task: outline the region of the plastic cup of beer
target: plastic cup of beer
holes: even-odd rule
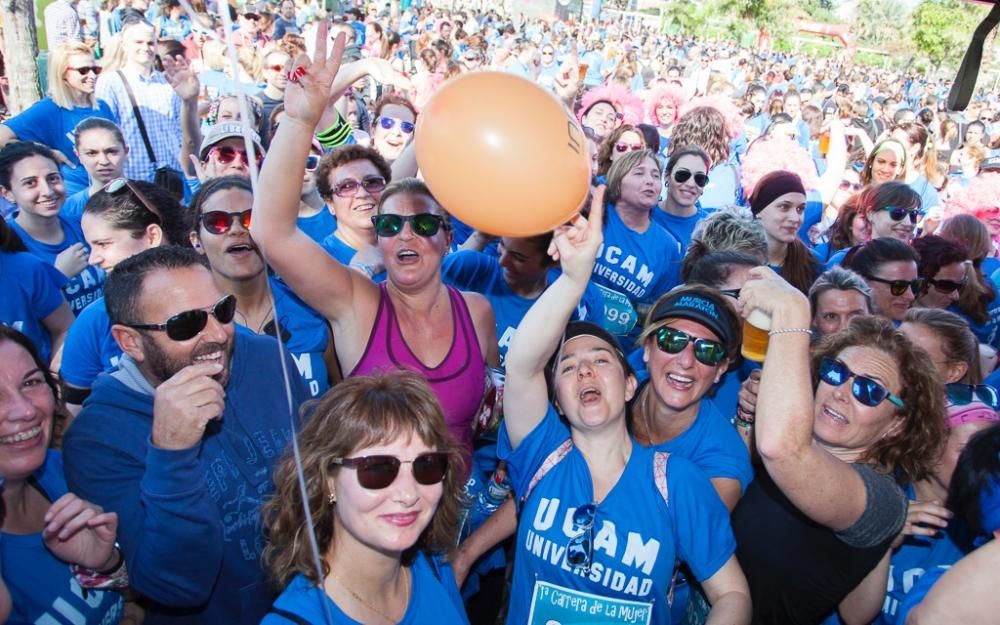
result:
[[[758,309],[754,309],[744,321],[743,328],[743,340],[741,348],[742,355],[749,360],[757,362],[763,362],[767,351],[769,339],[769,332],[771,325],[771,317],[767,314]]]
[[[818,149],[819,153],[824,156],[828,154],[830,145],[830,133],[824,133],[819,136]]]
[[[578,66],[578,76],[579,80],[583,81],[585,79],[587,72],[589,68],[589,64],[580,63]]]

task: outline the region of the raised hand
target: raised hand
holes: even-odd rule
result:
[[[157,448],[177,450],[192,448],[200,442],[209,421],[220,418],[224,410],[225,392],[221,384],[212,377],[222,372],[222,365],[215,363],[200,363],[187,366],[157,387],[154,399],[154,415],[152,431],[152,442]]]
[[[368,58],[363,61],[366,65],[367,74],[376,81],[382,84],[394,86],[403,89],[408,89],[412,86],[409,78],[394,69],[388,60],[375,58]]]
[[[42,533],[43,539],[48,549],[60,560],[97,570],[105,570],[114,566],[117,556],[114,548],[118,524],[118,515],[112,512],[106,513],[98,506],[81,499],[72,493],[67,493],[54,502],[44,516],[45,526]]]
[[[285,89],[285,115],[287,119],[293,119],[314,127],[327,107],[332,85],[339,69],[345,44],[345,37],[343,33],[338,34],[331,52],[327,55],[328,41],[328,26],[323,20],[317,29],[316,37],[315,58],[312,62],[304,53],[292,62],[291,77]]]
[[[578,215],[568,224],[556,228],[548,252],[554,259],[560,261],[563,274],[579,282],[586,282],[590,279],[597,253],[603,241],[603,223],[605,188],[603,185],[594,190],[589,217]]]
[[[164,75],[178,96],[183,100],[189,100],[198,98],[200,91],[200,84],[196,73],[191,69],[190,62],[181,54],[174,57],[166,56],[162,57],[163,71]]]

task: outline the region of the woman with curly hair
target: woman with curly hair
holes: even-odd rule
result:
[[[716,108],[708,106],[699,106],[682,115],[675,126],[671,140],[673,145],[684,146],[698,146],[707,153],[713,166],[708,174],[709,181],[701,198],[701,206],[706,209],[713,209],[736,203],[739,195],[739,174],[737,165],[729,162],[730,150],[730,140],[725,116]]]
[[[621,157],[632,151],[643,150],[647,148],[640,130],[628,123],[613,130],[600,145],[597,156],[597,175],[605,178],[613,163]]]
[[[762,467],[734,512],[732,521],[738,544],[737,555],[750,584],[755,623],[818,623],[836,609],[846,622],[871,622],[882,606],[889,569],[889,547],[907,521],[907,502],[901,486],[931,475],[943,439],[944,389],[932,362],[888,321],[868,316],[854,317],[845,330],[824,340],[810,353],[810,306],[807,298],[767,268],[755,268],[741,290],[739,305],[745,317],[756,308],[772,317],[769,341],[755,411],[763,418],[751,426]]]
[[[451,570],[443,558],[457,536],[463,471],[461,450],[447,432],[439,403],[424,379],[416,373],[399,371],[375,377],[357,376],[344,381],[319,401],[299,435],[302,481],[300,486],[296,459],[289,453],[275,472],[276,493],[265,507],[264,516],[270,541],[263,554],[271,578],[283,591],[262,623],[368,623],[429,622],[449,624],[468,624]],[[313,531],[321,562],[316,564],[306,533]]]

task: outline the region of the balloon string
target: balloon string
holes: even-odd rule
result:
[[[275,336],[281,367],[290,425],[292,448],[305,523],[313,562],[318,579],[324,579],[323,563],[315,533],[313,519],[310,507],[297,433],[296,415],[286,354],[281,338],[282,334],[276,300],[269,280],[267,290],[274,316]],[[246,88],[239,79],[240,71],[235,45],[232,39],[232,23],[227,4],[226,8],[220,11],[223,24],[223,36],[232,70],[233,80],[241,114],[243,137],[247,154],[252,194],[257,198],[259,172],[256,159],[256,147],[249,122],[251,120]],[[317,598],[322,606],[326,625],[334,625],[332,614],[324,593]],[[196,13],[187,0],[179,0],[183,8],[193,23],[198,23]],[[213,39],[220,40],[216,33],[208,33]]]

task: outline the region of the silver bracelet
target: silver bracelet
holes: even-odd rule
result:
[[[803,328],[788,328],[786,329],[771,330],[768,332],[768,336],[772,336],[780,334],[803,333],[810,335],[813,333],[811,329]]]

